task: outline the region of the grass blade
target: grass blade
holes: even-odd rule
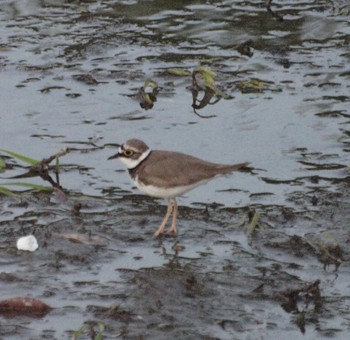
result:
[[[246,232],[247,236],[251,236],[253,233],[258,224],[259,216],[260,216],[259,212],[255,211],[254,210],[254,214],[249,225],[248,224],[247,230]]]
[[[53,189],[50,187],[36,184],[30,183],[14,182],[10,182],[8,183],[2,183],[2,185],[9,186],[15,186],[24,187],[29,189],[33,189],[41,191],[50,191]]]
[[[0,187],[0,193],[8,196],[14,195],[14,193],[10,190],[1,186]]]
[[[39,161],[25,156],[21,154],[17,153],[1,148],[0,147],[0,151],[8,154],[28,164],[33,165],[39,162]]]
[[[0,157],[0,172],[3,172],[6,166],[6,164],[4,160]]]

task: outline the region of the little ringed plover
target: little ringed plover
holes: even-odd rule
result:
[[[153,236],[162,236],[166,223],[173,212],[172,224],[167,234],[176,235],[177,210],[178,210],[176,198],[202,184],[204,184],[216,177],[226,175],[232,172],[247,169],[248,163],[243,163],[232,165],[219,164],[213,163],[185,154],[177,152],[156,150],[152,150],[142,141],[138,139],[129,139],[119,147],[118,152],[107,159],[119,158],[125,164],[136,187],[148,195],[154,197],[168,199],[168,205],[166,214],[161,224]]]

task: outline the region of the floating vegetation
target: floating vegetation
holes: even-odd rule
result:
[[[172,75],[179,76],[190,76],[192,75],[192,71],[191,71],[187,69],[174,68],[170,68],[166,70],[168,71],[167,72]]]
[[[192,102],[192,106],[194,110],[195,114],[202,118],[212,118],[217,116],[215,115],[203,116],[198,114],[196,111],[202,109],[208,105],[213,105],[220,101],[220,99],[232,99],[233,97],[229,95],[222,90],[218,87],[215,81],[216,73],[212,71],[208,66],[202,66],[192,71],[185,69],[179,69],[171,68],[166,71],[172,75],[189,77],[190,75],[192,78],[192,86],[191,88],[193,101]],[[199,94],[203,93],[202,99],[199,99]]]
[[[262,93],[266,91],[278,92],[282,92],[282,88],[276,85],[274,82],[261,80],[256,78],[252,78],[242,81],[238,81],[233,83],[233,86],[238,89],[243,93]]]
[[[158,83],[150,79],[147,79],[144,83],[144,85],[140,88],[138,93],[137,96],[139,99],[141,108],[147,110],[152,108],[157,100],[157,95],[159,91]]]
[[[206,67],[199,67],[199,68],[193,71],[192,74],[192,83],[193,87],[197,90],[204,90],[209,88],[217,97],[225,99],[231,99],[232,97],[227,94],[223,91],[219,89],[215,82],[214,78],[216,77],[216,73],[211,70],[210,68]],[[198,76],[202,79],[203,83],[203,85],[201,85],[198,79]]]
[[[101,340],[105,337],[103,337],[103,333],[105,329],[105,324],[101,322],[96,322],[90,321],[80,328],[78,330],[74,331],[71,339],[73,340],[77,340],[81,338],[82,337],[86,338],[86,334],[87,335],[92,339],[97,340]]]

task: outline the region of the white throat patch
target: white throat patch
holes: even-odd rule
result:
[[[125,164],[128,169],[132,169],[139,165],[143,160],[147,158],[151,151],[150,149],[149,149],[142,153],[138,159],[134,159],[123,157],[119,157],[120,160]],[[122,152],[121,148],[119,148],[119,152],[121,153]]]

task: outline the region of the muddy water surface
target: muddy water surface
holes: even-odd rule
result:
[[[61,159],[60,184],[63,189],[50,192],[27,191],[21,186],[5,186],[10,182],[51,185],[38,176],[33,176],[22,161],[1,153],[0,186],[16,191],[15,195],[0,195],[0,275],[2,300],[25,295],[39,299],[53,308],[44,316],[1,314],[0,319],[0,337],[6,339],[65,339],[69,338],[92,339],[101,333],[105,338],[184,339],[330,338],[347,339],[350,331],[349,268],[349,154],[350,48],[349,4],[345,1],[273,1],[270,13],[261,1],[106,1],[52,1],[2,1],[0,7],[0,147],[40,160],[68,147],[72,150]],[[116,151],[111,145],[132,137],[142,138],[154,149],[178,150],[217,162],[230,163],[249,161],[257,169],[252,173],[241,173],[212,182],[180,198],[179,235],[175,238],[154,239],[152,235],[165,213],[164,202],[141,195],[132,185],[122,164],[106,159]],[[208,97],[205,86],[195,88],[190,74],[201,67],[216,73],[215,84],[225,95]],[[34,254],[16,251],[17,237],[33,233],[38,238],[39,248]],[[149,78],[157,83],[156,99],[146,110],[140,89]]]

